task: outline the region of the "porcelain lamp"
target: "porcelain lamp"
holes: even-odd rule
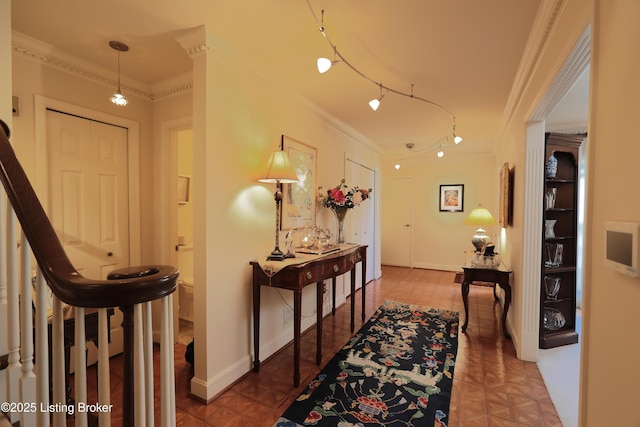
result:
[[[478,226],[474,235],[473,236],[471,241],[477,252],[482,252],[485,247],[490,243],[490,237],[486,234],[486,230],[482,227],[497,225],[497,222],[488,209],[479,207],[472,210],[468,217],[465,219],[464,224],[469,225]]]

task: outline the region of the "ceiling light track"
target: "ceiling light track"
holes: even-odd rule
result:
[[[325,38],[333,50],[334,54],[334,60],[332,61],[327,59],[323,62],[329,66],[321,72],[326,72],[333,65],[337,63],[342,62],[358,75],[379,87],[381,92],[381,97],[377,99],[378,103],[374,103],[377,107],[370,106],[374,111],[377,110],[380,101],[384,95],[382,93],[384,91],[389,92],[412,99],[414,99],[428,104],[439,109],[445,113],[450,117],[452,124],[452,134],[457,145],[463,139],[455,134],[455,116],[446,108],[440,104],[425,98],[418,96],[414,96],[412,83],[410,92],[406,92],[389,87],[363,73],[347,60],[338,50],[329,37],[324,27],[324,8],[321,12],[321,20],[319,20],[311,5],[310,0],[307,0],[307,4],[312,15],[321,33]],[[336,58],[340,58],[339,62]]]

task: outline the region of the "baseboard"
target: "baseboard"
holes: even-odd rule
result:
[[[413,268],[418,268],[435,270],[448,271],[456,272],[461,270],[463,263],[454,265],[427,263],[417,262],[413,264]]]

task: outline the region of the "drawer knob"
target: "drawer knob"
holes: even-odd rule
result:
[[[339,267],[338,265],[334,265],[333,267],[333,271],[337,273],[339,271]]]
[[[359,253],[357,253],[357,258],[360,259],[362,258],[362,255]]]
[[[310,271],[307,271],[306,274],[307,279],[310,279],[308,280],[312,279],[313,275]]]

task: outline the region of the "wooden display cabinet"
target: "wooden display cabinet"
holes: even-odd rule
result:
[[[542,261],[539,347],[545,349],[578,342],[578,334],[576,330],[576,303],[577,291],[576,276],[577,252],[578,192],[578,170],[579,148],[586,135],[582,134],[578,135],[547,133],[545,137],[545,172],[544,191],[542,203],[543,213],[542,242]],[[548,169],[549,158],[553,155],[557,160],[557,170],[554,177]],[[555,190],[554,202],[549,202],[547,194]],[[554,297],[554,281],[560,282],[557,293]],[[563,247],[558,250],[558,244]],[[561,254],[561,260],[556,255]]]

